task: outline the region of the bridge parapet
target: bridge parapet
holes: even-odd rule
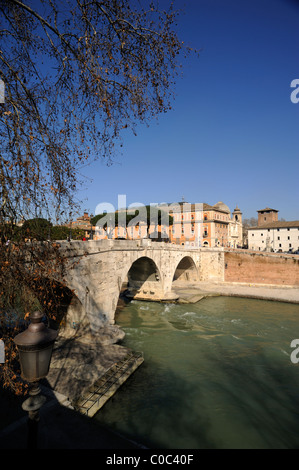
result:
[[[116,249],[120,250],[137,249],[144,249],[148,248],[158,250],[165,250],[181,252],[182,251],[204,251],[208,252],[217,251],[223,251],[223,248],[206,248],[194,247],[190,245],[177,245],[166,242],[161,242],[153,241],[150,239],[125,240],[117,239],[104,239],[102,240],[92,240],[84,241],[78,240],[64,241],[58,241],[62,249],[70,252],[74,250],[82,252],[88,252],[94,250],[111,250]]]

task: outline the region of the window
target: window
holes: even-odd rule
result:
[[[290,240],[290,236],[288,236],[287,239]]]
[[[282,245],[281,246],[281,242],[279,245],[280,249]]]
[[[277,239],[280,240],[280,236],[278,236]]]
[[[277,230],[278,231],[280,231],[279,227]]]

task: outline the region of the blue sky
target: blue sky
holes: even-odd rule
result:
[[[185,8],[185,13],[180,18],[178,25],[179,37],[188,45],[201,50],[199,56],[191,55],[183,64],[183,78],[178,78],[172,112],[162,115],[148,127],[141,125],[137,127],[137,137],[129,133],[123,135],[123,147],[113,166],[106,167],[100,160],[81,170],[87,178],[77,197],[82,201],[82,209],[94,214],[99,203],[108,202],[117,209],[119,194],[126,195],[127,205],[137,202],[147,204],[181,201],[183,196],[187,202],[205,202],[212,205],[219,201],[225,202],[233,210],[237,204],[246,218],[257,217],[257,210],[268,206],[279,210],[279,216],[287,220],[299,220],[299,104],[292,103],[290,97],[293,90],[290,86],[292,80],[299,79],[299,0],[177,0],[176,5]],[[162,0],[162,6],[169,2]]]

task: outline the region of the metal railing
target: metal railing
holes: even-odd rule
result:
[[[99,408],[99,403],[102,398],[107,394],[113,385],[117,384],[120,380],[127,372],[133,364],[143,357],[143,352],[131,352],[126,355],[123,359],[116,363],[112,365],[102,377],[91,386],[89,391],[84,394],[74,405],[75,409],[88,416],[91,408],[95,406]]]

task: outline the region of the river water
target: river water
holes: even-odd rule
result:
[[[150,302],[132,301],[118,312],[116,322],[126,333],[123,345],[144,353],[144,362],[115,395],[99,412],[94,419],[123,435],[150,448],[170,449],[287,448],[299,448],[299,365],[292,362],[290,356],[294,349],[290,345],[291,341],[299,337],[299,305],[285,303],[230,297],[209,297],[195,304],[167,304]]]

